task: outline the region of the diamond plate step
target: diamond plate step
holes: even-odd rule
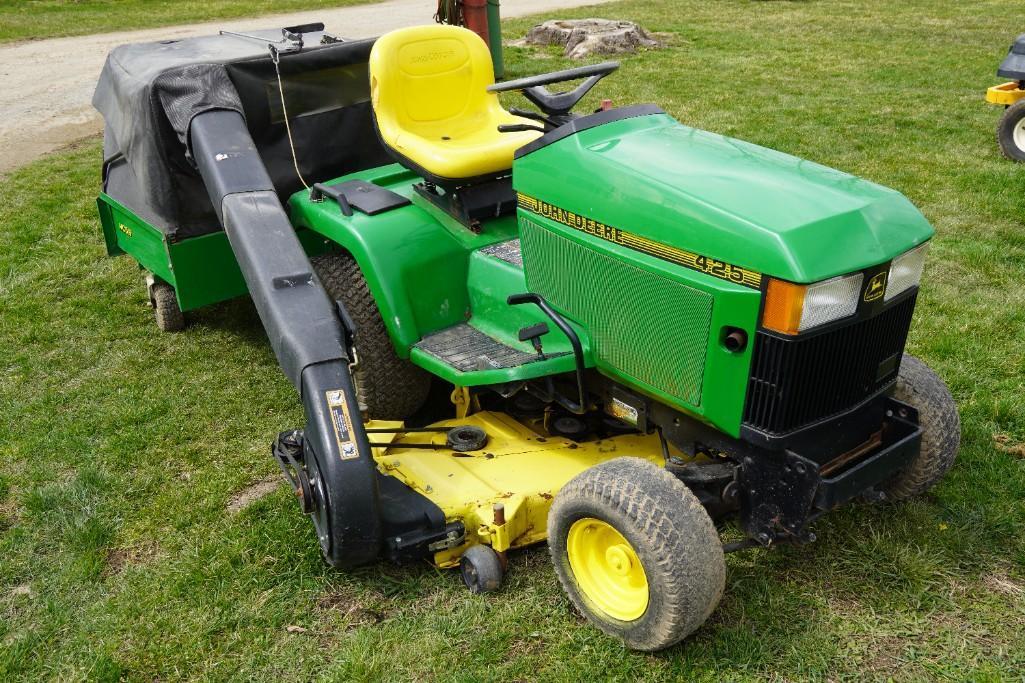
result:
[[[524,352],[510,347],[492,338],[468,324],[462,323],[429,335],[414,346],[462,372],[469,372],[492,369],[504,369],[517,367],[540,360],[536,354]]]

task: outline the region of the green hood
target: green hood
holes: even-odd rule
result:
[[[845,173],[766,148],[684,126],[666,114],[653,114],[620,120],[581,131],[522,156],[514,164],[514,183],[517,191],[606,224],[666,244],[794,282],[813,282],[882,263],[929,239],[934,231],[922,214],[900,193]]]

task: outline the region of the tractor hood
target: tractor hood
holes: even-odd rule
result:
[[[839,171],[759,146],[685,126],[657,110],[640,107],[592,115],[550,133],[518,152],[513,172],[516,191],[588,219],[664,244],[790,281],[809,283],[880,264],[929,239],[934,231],[922,214],[901,193]]]

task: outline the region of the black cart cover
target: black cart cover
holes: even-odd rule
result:
[[[214,108],[241,112],[282,201],[302,187],[292,162],[275,70],[266,44],[281,38],[281,30],[260,32],[269,39],[265,43],[226,35],[120,46],[109,53],[92,101],[105,120],[103,191],[176,241],[221,229],[187,147],[189,125],[196,115]],[[368,57],[374,40],[329,43],[320,32],[307,34],[302,52],[281,55],[280,65],[286,106],[300,168],[307,183],[320,181],[390,162],[373,128],[369,100]]]

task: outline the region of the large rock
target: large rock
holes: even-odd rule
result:
[[[579,59],[592,54],[605,54],[634,53],[639,47],[652,48],[661,45],[646,30],[633,22],[591,18],[578,20],[551,20],[533,27],[519,44],[540,45],[565,45],[565,55],[570,58]]]

